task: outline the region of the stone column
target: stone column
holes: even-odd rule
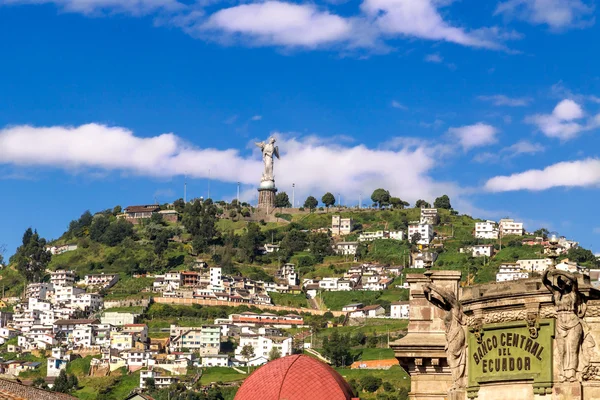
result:
[[[262,181],[258,189],[259,195],[258,204],[258,208],[266,210],[269,214],[275,207],[275,195],[277,191],[274,181]]]
[[[422,274],[407,274],[406,281],[410,286],[410,314],[407,336],[389,344],[400,364],[411,376],[411,391],[409,396],[410,400],[444,400],[449,399],[449,390],[453,384],[452,375],[446,359],[445,349],[446,345],[445,326],[443,319],[445,315],[444,311],[432,305],[425,297],[422,288],[424,284],[430,283],[453,292],[459,299],[459,283],[462,274],[458,271],[432,271],[431,280]]]

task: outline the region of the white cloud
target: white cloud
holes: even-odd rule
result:
[[[488,101],[497,106],[509,106],[514,107],[525,106],[530,105],[531,99],[526,97],[516,98],[512,98],[505,95],[497,94],[499,95],[480,96],[476,97],[480,100],[484,101]]]
[[[260,115],[255,115],[251,117],[252,122],[253,121],[257,121],[262,120],[262,116]]]
[[[112,127],[96,124],[89,124],[76,127],[61,126],[47,127],[17,126],[0,129],[0,147],[2,151],[0,162],[22,170],[27,167],[37,167],[61,169],[70,172],[113,172],[152,177],[170,177],[184,174],[191,178],[207,178],[209,168],[212,179],[232,183],[239,182],[252,188],[259,183],[263,166],[257,149],[248,157],[241,155],[237,149],[203,149],[195,147],[171,133],[150,137],[141,137],[122,127]],[[344,142],[311,136],[299,138],[291,134],[275,133],[281,153],[281,160],[276,160],[275,173],[278,187],[289,192],[292,183],[296,183],[296,198],[311,194],[319,197],[327,191],[342,193],[345,198],[357,198],[361,190],[365,199],[376,187],[384,187],[402,198],[412,202],[420,198],[434,198],[445,192],[452,197],[459,197],[460,191],[454,184],[435,181],[429,174],[436,165],[437,159],[427,146],[403,146],[396,149],[372,149],[363,145],[339,144]],[[402,171],[402,179],[389,171]],[[373,162],[356,162],[356,160],[370,160]]]
[[[430,40],[441,40],[471,47],[498,49],[503,47],[499,42],[499,32],[493,28],[476,30],[469,32],[463,28],[453,26],[444,21],[437,8],[448,3],[431,0],[364,0],[361,8],[374,22],[379,29],[385,34],[393,36],[404,36]]]
[[[306,4],[301,5],[276,1],[268,1],[263,3],[244,4],[220,10],[211,15],[208,19],[200,28],[214,34],[223,34],[228,39],[237,39],[248,40],[254,45],[269,45],[296,46],[312,48],[325,44],[338,42],[347,40],[351,36],[352,27],[350,22],[342,17],[318,10],[315,6]]]
[[[507,152],[510,156],[514,156],[522,154],[533,154],[545,151],[545,147],[539,143],[532,143],[526,140],[522,140],[510,146],[503,149],[502,152]]]
[[[391,105],[394,109],[395,108],[403,110],[407,110],[408,108],[402,104],[395,100],[394,99],[391,103]]]
[[[443,61],[443,57],[438,53],[433,53],[435,54],[430,54],[425,57],[424,60],[427,62],[436,63],[440,63]]]
[[[488,180],[485,185],[486,190],[492,192],[498,192],[522,190],[540,191],[556,187],[583,187],[596,186],[600,185],[600,159],[589,158],[584,160],[567,162],[562,162],[549,166],[542,170],[530,170],[508,176],[497,176]]]
[[[592,25],[594,22],[594,17],[589,15],[593,13],[593,7],[580,0],[509,0],[498,4],[495,14],[500,14],[525,20],[533,24],[543,24],[548,25],[551,29],[558,30],[570,27],[583,27]]]
[[[568,98],[580,103],[586,102],[590,102],[600,104],[600,97],[593,95],[589,95],[574,93],[564,85],[562,80],[551,86],[551,93],[555,96],[559,98]]]
[[[458,127],[452,127],[447,130],[449,134],[457,139],[464,150],[468,150],[472,148],[489,145],[497,142],[496,136],[498,132],[496,128],[490,125],[479,122],[473,125]]]
[[[181,10],[186,7],[182,4],[175,0],[0,0],[0,5],[4,4],[8,5],[27,4],[54,4],[62,8],[64,11],[85,14],[91,14],[105,11],[111,13],[126,13],[134,15],[142,15],[151,13],[161,9],[171,11]]]
[[[526,122],[536,125],[538,129],[548,137],[557,138],[563,141],[569,140],[575,138],[579,133],[600,127],[600,114],[583,121],[578,122],[575,120],[581,120],[585,115],[581,106],[571,99],[565,99],[557,104],[551,114],[537,114],[530,116],[525,119]]]

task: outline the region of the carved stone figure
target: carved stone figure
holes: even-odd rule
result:
[[[542,283],[552,292],[554,304],[556,308],[556,330],[555,335],[557,343],[557,354],[559,362],[559,382],[573,382],[582,380],[582,374],[588,369],[591,350],[596,345],[583,319],[586,312],[586,306],[585,299],[579,291],[577,277],[571,273],[550,267],[543,274]]]
[[[452,292],[429,283],[422,286],[425,296],[430,303],[447,312],[444,319],[446,330],[446,355],[448,364],[450,367],[454,384],[450,390],[464,389],[466,385],[465,369],[466,365],[466,338],[464,326],[466,325],[466,318],[462,310],[462,306],[453,292]]]
[[[261,150],[263,159],[264,167],[264,172],[262,176],[262,181],[274,181],[273,166],[273,157],[280,158],[278,148],[275,144],[276,140],[274,137],[270,137],[267,143],[263,142],[259,142],[255,143]]]

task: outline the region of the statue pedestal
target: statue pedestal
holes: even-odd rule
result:
[[[258,202],[258,208],[266,210],[267,213],[270,213],[275,207],[275,195],[277,190],[274,186],[271,188],[264,188],[262,187],[258,188],[259,195]]]
[[[458,389],[456,390],[451,390],[449,393],[449,400],[467,400],[466,391],[465,389]]]
[[[577,382],[565,382],[563,383],[555,383],[553,390],[552,397],[553,400],[579,400],[583,399],[582,392],[582,387],[581,383]]]

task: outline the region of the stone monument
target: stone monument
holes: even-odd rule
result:
[[[264,170],[258,190],[259,194],[258,204],[258,208],[265,209],[269,212],[271,210],[275,207],[275,195],[277,191],[275,184],[273,171],[274,161],[274,157],[280,158],[278,148],[275,144],[276,140],[273,136],[266,142],[258,142],[254,144],[261,149],[264,166]]]

